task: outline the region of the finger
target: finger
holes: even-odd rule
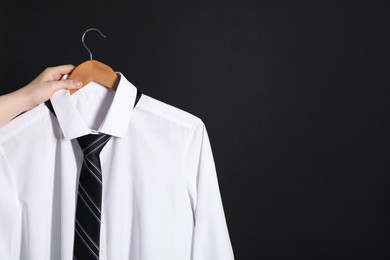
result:
[[[75,66],[71,64],[66,64],[68,65],[61,65],[53,67],[48,68],[49,72],[48,79],[46,80],[59,80],[62,76],[64,74],[68,74],[73,70]]]
[[[81,87],[82,86],[82,82],[77,80],[61,80],[57,81],[52,81],[51,83],[55,91],[61,89],[77,89]]]

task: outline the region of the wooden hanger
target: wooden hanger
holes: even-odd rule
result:
[[[97,30],[103,37],[107,37],[101,31],[95,28],[91,28],[86,30],[82,36],[82,42],[83,44],[90,54],[90,60],[83,62],[73,69],[68,79],[73,80],[79,80],[83,82],[83,86],[81,88],[69,90],[71,96],[75,92],[80,89],[89,83],[89,82],[94,81],[106,87],[111,89],[116,90],[119,81],[119,77],[111,67],[101,62],[92,59],[92,54],[84,42],[84,37],[87,32],[91,30]]]

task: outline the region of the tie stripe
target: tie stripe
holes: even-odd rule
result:
[[[111,137],[112,136],[105,136],[102,138],[92,146],[87,149],[85,149],[84,154],[86,154],[86,156],[94,156],[94,155],[99,153],[100,152],[95,153],[96,150],[101,148]]]
[[[83,163],[86,169],[90,172],[90,176],[94,178],[100,183],[102,182],[102,177],[100,172],[97,172],[97,173],[92,170],[88,164],[86,158],[84,158],[84,162]],[[87,176],[86,178],[88,178]]]
[[[98,141],[105,137],[103,134],[102,136],[97,139],[90,144],[85,148],[83,149],[83,153],[85,153],[85,150],[92,146],[94,144]]]
[[[96,218],[96,220],[100,223],[101,214],[100,211],[96,210],[96,207],[93,205],[91,205],[91,201],[90,200],[85,198],[82,194],[83,193],[79,193],[79,195],[81,199],[84,203],[87,209],[91,211],[92,215]]]
[[[90,202],[92,203],[94,208],[100,213],[101,213],[99,206],[96,204],[90,196],[85,190],[81,183],[79,183],[78,191],[80,195],[84,196],[82,197],[87,197]]]
[[[76,218],[76,223],[75,227],[78,232],[79,233],[81,238],[92,248],[99,250],[99,248],[97,242],[95,242],[85,230],[79,223]]]
[[[111,136],[104,134],[90,134],[76,138],[84,155],[84,157],[77,189],[78,192],[76,208],[75,225],[74,250],[74,259],[81,259],[85,260],[94,259],[99,259],[100,227],[101,222],[102,180],[102,176],[101,165],[99,156],[106,143],[110,140]]]
[[[76,240],[76,236],[75,238],[75,242],[76,241],[79,241],[84,244],[84,246],[88,249],[90,253],[92,253],[95,258],[98,259],[99,259],[99,251],[93,244],[91,240],[87,237],[83,231],[80,231],[81,228],[79,226],[76,221],[76,225],[75,232],[78,236],[77,237],[78,239]],[[80,244],[81,243],[76,243],[76,245]],[[75,246],[76,250],[78,247]]]

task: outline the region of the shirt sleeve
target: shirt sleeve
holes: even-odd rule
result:
[[[0,147],[0,259],[19,259],[20,251],[21,228],[20,217],[20,211],[18,205],[17,199],[17,195],[15,187],[6,158],[1,146]]]
[[[194,216],[194,223],[191,260],[234,260],[234,257],[220,193],[215,164],[207,131],[204,124],[200,119],[200,123],[195,128],[189,142],[188,142],[185,162],[187,182],[187,186],[189,193]]]

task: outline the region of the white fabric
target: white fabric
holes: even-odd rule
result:
[[[216,171],[209,139],[204,123],[196,116],[143,94],[134,111],[133,107],[136,96],[136,87],[126,79],[121,72],[116,72],[120,79],[117,91],[106,88],[95,82],[91,82],[70,96],[68,90],[58,90],[51,99],[57,118],[52,113],[43,103],[15,118],[0,128],[0,259],[51,260],[71,260],[73,254],[74,222],[78,179],[82,164],[83,154],[75,138],[91,133],[102,132],[113,136],[100,153],[103,178],[102,211],[100,245],[100,260],[230,260],[234,259],[219,189]]]

